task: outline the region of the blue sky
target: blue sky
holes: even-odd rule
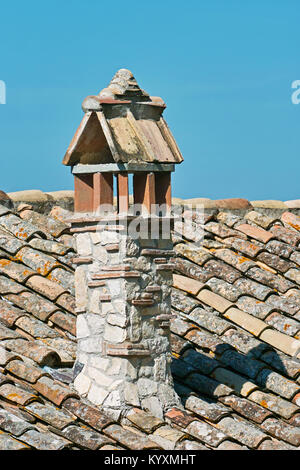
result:
[[[165,116],[186,161],[178,167],[173,178],[173,194],[180,198],[206,197],[215,199],[233,197],[286,200],[299,198],[299,169],[300,105],[291,104],[292,82],[300,78],[299,51],[300,2],[296,0],[198,0],[104,1],[100,0],[16,1],[1,3],[0,56],[0,77],[7,85],[7,105],[0,105],[0,189],[7,192],[31,189],[50,191],[73,188],[73,177],[61,161],[72,137],[82,118],[81,104],[86,95],[97,93],[106,86],[118,68],[128,68],[133,72],[141,87],[153,95],[162,97],[168,103]]]

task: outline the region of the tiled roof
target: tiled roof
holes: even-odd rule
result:
[[[198,231],[203,229],[204,237],[201,246],[196,246],[188,226],[174,233],[175,264],[171,330],[173,360],[172,369],[176,389],[184,404],[185,410],[170,409],[163,421],[139,409],[132,409],[128,415],[117,422],[85,399],[80,398],[72,388],[73,368],[76,353],[76,315],[74,303],[74,242],[68,226],[64,221],[67,210],[54,206],[47,216],[23,204],[17,212],[0,204],[0,449],[133,449],[295,449],[300,448],[300,284],[299,274],[300,217],[286,208],[274,213],[273,208],[268,213],[241,202],[231,211],[219,202],[219,208],[210,208],[202,221],[195,216],[193,223]]]

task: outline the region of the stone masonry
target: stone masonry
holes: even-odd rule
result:
[[[169,333],[171,306],[172,265],[169,258],[174,255],[171,238],[160,235],[155,239],[148,228],[138,238],[128,235],[128,224],[134,222],[134,218],[119,219],[117,224],[95,216],[80,214],[73,218],[72,229],[76,235],[78,257],[74,260],[77,265],[75,276],[77,319],[77,334],[78,350],[75,371],[74,388],[83,396],[115,416],[125,413],[132,406],[140,407],[161,418],[166,410],[173,406],[181,406],[180,401],[174,390],[170,367],[171,356],[170,352]]]

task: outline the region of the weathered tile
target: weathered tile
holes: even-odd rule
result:
[[[42,253],[28,246],[24,246],[26,247],[21,248],[15,256],[15,260],[16,259],[41,275],[45,276],[53,269],[61,265],[55,258],[44,253]]]
[[[210,306],[221,313],[223,313],[233,305],[231,302],[217,294],[214,293],[207,289],[204,289],[200,291],[200,292],[197,296],[197,298],[206,304]]]
[[[15,255],[23,246],[25,246],[26,242],[22,241],[6,232],[4,230],[0,229],[0,247],[11,255]]]
[[[49,348],[57,353],[60,358],[61,363],[63,367],[67,367],[73,365],[76,358],[77,350],[77,346],[75,342],[65,339],[61,337],[55,338],[45,338],[38,341],[38,343],[45,345]],[[47,364],[50,365],[52,364]]]
[[[76,444],[80,447],[85,448],[91,450],[96,450],[104,445],[109,444],[113,444],[113,441],[105,436],[93,430],[87,429],[80,426],[72,425],[68,425],[62,432],[64,437],[70,441],[74,442]]]
[[[45,238],[43,231],[33,225],[29,222],[25,221],[18,217],[14,214],[8,214],[0,217],[0,225],[9,232],[19,239],[27,241],[29,239],[35,234],[40,235]]]
[[[141,429],[148,434],[150,434],[159,427],[163,425],[164,425],[164,421],[140,409],[135,408],[130,411],[126,416],[134,425]]]
[[[82,422],[90,426],[96,430],[102,432],[103,428],[113,423],[113,420],[107,416],[97,408],[83,402],[74,398],[69,398],[63,402],[63,407],[70,411],[74,415],[78,417]]]
[[[244,256],[242,256],[227,248],[223,248],[225,249],[218,249],[214,251],[214,256],[218,258],[237,269],[238,270],[244,273],[250,268],[256,265],[255,262]]]
[[[239,224],[241,225],[236,225],[235,228],[239,231],[240,231],[249,237],[252,238],[256,239],[263,243],[267,243],[273,236],[273,234],[267,231],[262,228],[258,227],[248,224]]]
[[[42,369],[26,364],[23,361],[19,360],[12,360],[14,361],[10,361],[6,367],[6,370],[11,374],[21,379],[23,379],[30,383],[35,383],[41,376],[45,375],[45,374]]]
[[[272,413],[259,405],[245,398],[239,397],[235,395],[231,395],[229,396],[220,398],[221,402],[230,407],[235,411],[244,417],[256,423],[260,424],[268,417],[272,416]]]
[[[228,386],[229,390],[234,391],[244,397],[247,397],[252,391],[258,389],[257,385],[238,374],[231,371],[222,367],[218,367],[220,368],[215,369],[211,375],[214,378],[220,382],[224,386]],[[230,393],[225,394],[230,395]]]
[[[35,449],[40,450],[61,450],[70,447],[70,442],[67,440],[61,437],[49,432],[39,432],[36,430],[29,430],[24,433],[21,437],[22,441],[29,445]]]
[[[74,336],[76,336],[76,319],[77,318],[72,315],[59,311],[57,311],[49,317],[49,321],[50,321],[62,329],[67,331]],[[49,334],[48,337],[52,337]]]
[[[208,286],[211,290],[213,292],[219,295],[232,302],[236,302],[239,297],[241,293],[238,288],[237,288],[233,285],[222,280],[217,278],[212,278],[207,281],[206,286]]]
[[[46,321],[49,316],[55,311],[57,310],[57,307],[51,302],[43,298],[37,294],[30,292],[24,292],[18,295],[13,294],[9,294],[4,297],[15,305],[29,313],[33,314],[35,317],[42,321]]]
[[[197,295],[199,291],[203,286],[204,284],[188,277],[176,274],[173,274],[173,287],[180,289],[195,296]]]
[[[264,353],[260,358],[260,359],[268,364],[278,371],[293,378],[300,372],[300,366],[299,361],[294,360],[290,357],[282,353],[275,351],[271,350]]]
[[[269,230],[273,233],[274,237],[281,241],[286,242],[287,244],[296,246],[299,243],[300,239],[300,234],[287,228],[280,225],[275,225]]]
[[[18,358],[19,357],[15,354],[10,352],[1,346],[0,347],[0,367],[5,367],[9,362],[10,361]]]
[[[265,251],[265,252],[260,253],[257,257],[258,260],[262,262],[271,267],[277,271],[284,273],[289,269],[295,266],[291,261],[285,260],[274,254],[269,253]]]
[[[251,333],[255,336],[258,336],[269,326],[261,320],[250,315],[234,307],[230,307],[224,314],[225,317],[241,327]]]
[[[18,283],[4,276],[0,275],[0,295],[11,294],[18,294],[27,290],[29,290],[21,284]]]
[[[193,367],[199,372],[210,375],[209,374],[219,365],[218,361],[203,352],[196,352],[196,351],[192,349],[188,349],[187,351],[182,354],[182,358],[186,363],[191,365]]]
[[[14,352],[22,355],[27,357],[31,359],[37,363],[42,366],[46,364],[49,365],[59,365],[60,361],[59,357],[55,351],[45,346],[41,346],[36,342],[32,341],[28,341],[24,339],[18,339],[14,340],[9,340],[5,341],[5,347]]]
[[[30,335],[35,338],[53,338],[58,336],[58,333],[56,332],[44,323],[32,317],[24,316],[16,320],[15,325],[16,326]]]
[[[60,295],[58,299],[56,300],[56,304],[58,305],[69,312],[73,314],[75,314],[75,297],[67,293],[63,293],[65,294]]]
[[[152,442],[150,438],[138,435],[116,424],[112,424],[103,430],[104,434],[128,448],[132,450],[140,450],[155,449],[160,448],[156,443]]]
[[[268,252],[281,257],[285,258],[289,258],[292,253],[294,252],[295,248],[286,243],[276,240],[272,240],[267,243],[265,247]]]
[[[59,237],[64,233],[69,231],[69,225],[65,223],[53,218],[48,215],[47,216],[43,214],[36,212],[32,210],[25,210],[21,212],[21,217],[29,223],[37,227],[44,232],[55,238]]]
[[[296,320],[290,318],[277,312],[272,312],[265,320],[265,322],[279,331],[290,336],[295,336],[298,331],[299,333],[300,329],[300,323]]]
[[[211,274],[204,282],[206,282],[212,277],[216,277],[222,279],[227,282],[230,283],[234,283],[237,279],[241,277],[241,273],[236,269],[219,260],[212,259],[205,263],[204,268],[207,272]]]
[[[208,396],[212,398],[218,398],[222,396],[230,395],[233,391],[231,382],[227,382],[223,381],[223,375],[219,374],[220,368],[214,370],[212,374],[213,379],[206,376],[196,372],[191,373],[186,380],[186,384],[198,393]]]
[[[222,354],[223,352],[231,347],[230,345],[225,343],[220,339],[214,335],[209,334],[208,332],[197,330],[192,330],[186,334],[186,339],[194,343],[202,349],[207,350],[207,349],[213,352],[218,355]]]
[[[10,260],[4,259],[0,259],[0,273],[5,275],[10,278],[11,278],[18,282],[22,283],[26,281],[29,277],[35,273],[32,269],[28,268],[28,267]]]
[[[73,295],[74,295],[75,291],[74,284],[74,274],[71,272],[61,268],[56,268],[46,277],[51,280],[55,282],[56,282]]]
[[[203,398],[192,396],[190,396],[185,403],[185,408],[190,411],[194,412],[197,415],[214,423],[219,421],[222,418],[230,414],[230,410],[221,404],[208,398]]]
[[[229,436],[234,439],[251,448],[257,448],[262,441],[267,437],[263,432],[256,427],[252,425],[245,422],[241,422],[234,419],[230,417],[224,417],[216,426]]]
[[[227,350],[221,355],[220,361],[227,366],[236,371],[251,379],[255,379],[257,375],[265,365],[264,363],[259,361],[255,359],[239,353],[234,350]]]
[[[279,275],[276,275],[270,272],[260,268],[254,267],[247,271],[247,276],[258,282],[278,291],[282,293],[286,292],[286,291],[294,286],[291,282]]]
[[[35,275],[31,277],[26,281],[26,286],[30,287],[32,290],[53,301],[58,297],[66,291],[62,287],[55,282],[52,281],[39,275]]]
[[[261,371],[256,378],[256,382],[263,388],[271,391],[280,396],[289,400],[300,390],[300,386],[290,380],[287,379],[279,374],[269,369],[266,368]]]
[[[151,439],[155,442],[161,447],[166,450],[171,450],[175,449],[176,444],[178,443],[188,436],[183,432],[170,426],[165,424],[165,425],[161,426],[157,429],[151,434]]]
[[[299,309],[299,303],[295,298],[291,297],[286,297],[282,295],[281,296],[277,295],[270,295],[266,300],[266,305],[268,305],[272,308],[281,311],[290,315],[294,315]]]
[[[299,350],[300,346],[300,340],[295,339],[288,336],[275,330],[267,329],[261,333],[260,338],[263,342],[264,341],[272,346],[289,355],[292,356]]]
[[[207,423],[202,421],[194,421],[188,425],[186,429],[187,433],[214,448],[218,447],[221,442],[227,439],[227,436],[222,431],[215,428],[211,426]]]
[[[253,337],[253,336],[240,329],[239,330],[235,329],[231,329],[226,331],[222,337],[222,339],[236,349],[249,357],[259,358],[263,352],[269,349],[268,345],[267,345]]]
[[[20,337],[21,335],[14,330],[12,330],[0,323],[0,341],[8,339],[14,339]]]
[[[78,398],[77,394],[70,389],[47,377],[42,377],[33,385],[36,391],[53,403],[59,407],[65,399],[72,397]]]
[[[201,266],[207,261],[212,258],[212,256],[209,252],[209,251],[201,247],[202,246],[195,248],[193,247],[188,244],[184,243],[179,243],[174,247],[174,251],[175,251],[177,255],[180,255],[197,264]]]
[[[265,229],[267,229],[271,226],[274,221],[273,218],[267,216],[260,213],[256,211],[250,211],[245,215],[245,219],[255,223],[257,225]]]
[[[202,444],[201,444],[198,442],[186,439],[184,439],[184,440],[180,442],[175,446],[175,450],[179,450],[194,451],[194,450],[199,451],[206,450],[210,450],[209,448]]]
[[[218,316],[201,308],[196,308],[190,313],[189,318],[198,325],[206,329],[211,332],[216,334],[221,335],[227,330],[233,326],[229,322]]]
[[[29,429],[33,429],[35,428],[31,424],[20,418],[14,414],[4,409],[0,409],[0,426],[1,430],[3,430],[12,434],[15,436],[19,436]]]
[[[207,231],[214,234],[221,238],[234,237],[242,237],[241,233],[236,230],[228,228],[227,226],[220,223],[212,222],[208,222],[204,227],[205,231]]]
[[[266,286],[247,278],[241,278],[236,281],[234,285],[245,295],[251,295],[257,299],[263,301],[264,301],[269,294],[272,293],[272,289]]]
[[[45,422],[60,430],[72,423],[77,419],[68,412],[64,410],[59,409],[46,403],[44,404],[35,401],[25,406],[25,410],[32,415],[40,420]]]
[[[299,269],[297,268],[291,268],[285,273],[285,277],[294,282],[295,282],[300,285],[300,280]]]
[[[244,296],[240,297],[236,303],[237,307],[241,310],[250,314],[262,320],[266,319],[265,318],[275,307],[255,298],[248,296]]]
[[[175,308],[187,314],[189,314],[193,308],[197,307],[200,303],[198,301],[186,295],[181,291],[177,289],[173,288],[172,291],[171,300],[173,308]]]
[[[15,451],[18,450],[28,450],[31,448],[30,447],[19,441],[4,433],[0,432],[0,451],[11,450]]]
[[[269,450],[273,451],[280,450],[295,450],[295,448],[286,443],[282,441],[278,441],[277,439],[270,439],[263,441],[260,445],[258,449],[261,450]]]
[[[204,267],[201,267],[185,259],[180,258],[176,257],[178,258],[173,258],[172,261],[174,263],[175,267],[175,272],[177,272],[183,275],[204,283],[210,278],[214,276],[214,274],[210,271]]]
[[[63,244],[53,240],[47,240],[39,238],[33,238],[33,239],[29,241],[29,245],[34,249],[48,253],[59,255],[63,256],[71,250],[71,248]]]
[[[293,414],[300,409],[295,405],[286,400],[272,394],[264,392],[257,390],[250,394],[248,398],[258,404],[268,409],[272,412],[281,416],[286,419],[289,419]]]
[[[298,447],[300,444],[300,429],[283,422],[274,418],[270,418],[262,423],[261,427],[267,432],[279,439],[281,439],[293,445]]]
[[[185,340],[179,336],[178,336],[175,334],[171,333],[170,338],[172,352],[178,354],[176,355],[180,355],[183,351],[192,346],[189,342],[190,341]]]
[[[186,428],[191,422],[195,421],[196,418],[190,415],[184,410],[179,409],[175,407],[171,409],[166,412],[165,417],[169,420],[174,424],[183,428]]]
[[[258,243],[253,243],[249,241],[239,238],[234,237],[232,238],[226,238],[224,241],[226,244],[235,250],[243,254],[248,257],[253,258],[261,251],[262,251],[262,246]]]
[[[300,231],[300,217],[292,212],[287,211],[283,213],[281,217],[281,221],[289,225],[293,228],[298,231]]]
[[[19,387],[17,387],[12,384],[6,383],[0,386],[0,396],[1,396],[7,400],[16,404],[21,405],[25,405],[38,398],[37,397],[37,396],[30,393]]]

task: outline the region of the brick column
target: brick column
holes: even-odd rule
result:
[[[159,417],[172,406],[181,406],[179,399],[174,391],[170,367],[171,354],[169,336],[170,332],[169,325],[171,306],[172,266],[168,259],[174,255],[171,239],[136,239],[127,233],[127,224],[137,222],[134,217],[126,219],[119,216],[119,225],[106,225],[103,220],[93,224],[96,218],[84,219],[73,219],[72,227],[76,235],[78,256],[75,277],[78,351],[75,372],[74,386],[79,393],[115,416],[125,412],[132,406],[140,407]]]

